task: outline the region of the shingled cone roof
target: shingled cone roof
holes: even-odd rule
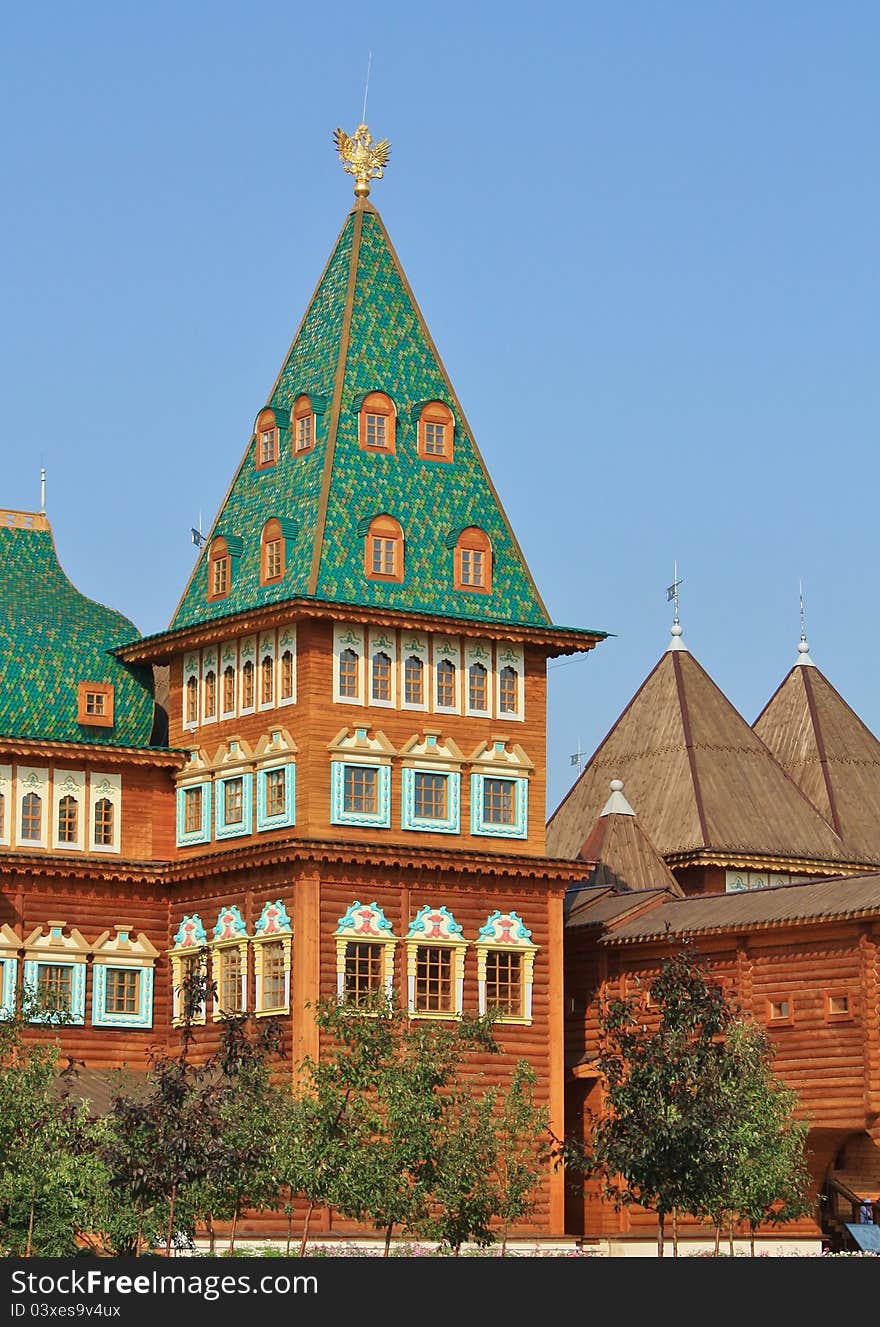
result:
[[[665,859],[711,851],[734,864],[747,857],[791,858],[800,862],[849,863],[852,859],[834,832],[692,655],[678,644],[664,654],[589,761],[576,783],[547,823],[547,854],[562,857],[576,857],[606,798],[610,777],[622,778],[651,842]]]
[[[797,662],[752,726],[783,768],[837,830],[849,859],[867,864],[880,864],[880,743],[815,664]]]
[[[43,513],[9,512],[0,534],[0,734],[3,738],[76,743],[101,746],[149,747],[154,719],[153,678],[149,669],[121,665],[110,651],[139,634],[131,621],[119,612],[87,597],[72,584],[59,562],[49,521]],[[106,727],[80,724],[78,690],[80,682],[111,685],[114,689],[113,724]]]
[[[372,204],[361,197],[349,214],[268,398],[281,430],[277,463],[262,469],[255,465],[256,438],[253,434],[175,613],[172,631],[296,598],[546,628],[550,620],[380,216]],[[368,578],[364,571],[364,535],[371,519],[388,514],[402,525],[406,549],[404,582]],[[453,559],[458,534],[473,524],[490,535],[493,557],[491,590],[478,594],[454,588]],[[388,455],[364,450],[359,443],[359,407],[371,391],[387,392],[396,407],[396,451]],[[423,405],[436,399],[450,407],[454,418],[454,455],[452,461],[435,461],[417,455],[417,421]],[[260,535],[265,522],[273,516],[281,522],[286,541],[285,574],[278,584],[260,584]],[[207,590],[210,543],[221,534],[235,551],[230,590],[223,599],[209,602]],[[289,411],[302,392],[310,396],[316,420],[315,447],[295,455],[291,444]],[[583,632],[592,644],[607,633]]]
[[[586,883],[592,886],[606,885],[618,892],[665,888],[677,896],[682,894],[681,888],[639,822],[638,818],[624,796],[621,781],[612,779],[610,797],[587,837],[578,855],[593,866]]]

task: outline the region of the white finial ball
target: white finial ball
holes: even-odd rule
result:
[[[678,622],[674,622],[671,628],[671,634],[676,637],[682,636],[682,627]]]
[[[622,792],[624,785],[623,781],[619,778],[615,778],[610,781],[610,787],[611,791],[617,793]]]
[[[797,647],[799,653],[804,655],[809,653],[809,645],[806,639],[802,638],[799,642]]]

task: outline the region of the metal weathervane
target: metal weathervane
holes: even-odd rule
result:
[[[674,576],[673,583],[666,588],[667,602],[674,602],[674,625],[679,625],[679,603],[678,588],[683,582],[677,576],[677,560],[674,564]]]

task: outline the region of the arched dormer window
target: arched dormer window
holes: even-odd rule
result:
[[[258,416],[256,424],[256,440],[255,463],[257,469],[264,469],[275,465],[279,452],[279,432],[274,411],[270,408],[265,408]]]
[[[274,518],[268,521],[263,528],[261,539],[261,585],[276,583],[282,579],[285,569],[285,548],[283,535],[279,521]]]
[[[209,559],[208,599],[213,601],[224,598],[228,595],[230,586],[230,556],[226,539],[222,536],[218,536],[211,544]]]
[[[308,395],[302,394],[296,398],[293,408],[293,449],[296,455],[310,450],[314,447],[316,427],[315,415],[312,403]]]
[[[439,401],[433,401],[425,404],[421,411],[418,422],[418,454],[421,459],[448,462],[453,460],[454,420],[450,407]]]
[[[384,514],[374,518],[370,523],[365,539],[365,571],[367,576],[372,579],[401,582],[404,578],[404,543],[402,530],[399,524],[394,518]]]
[[[454,578],[455,589],[488,593],[492,587],[492,548],[488,535],[478,527],[473,526],[465,529],[459,534],[455,549]]]
[[[396,449],[396,412],[392,399],[382,392],[373,392],[366,395],[361,404],[359,415],[359,442],[362,449],[394,454]]]

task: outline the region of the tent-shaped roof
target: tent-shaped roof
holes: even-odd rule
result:
[[[172,621],[172,630],[298,597],[461,618],[544,626],[550,621],[456,396],[378,212],[365,198],[359,198],[347,219],[268,399],[282,423],[302,392],[310,396],[317,423],[313,448],[294,454],[288,427],[282,427],[280,453],[276,463],[263,469],[255,465],[256,437],[252,437]],[[364,566],[364,536],[371,520],[381,514],[392,516],[404,530],[405,576],[403,583],[367,578]],[[454,588],[453,553],[459,533],[472,525],[484,530],[491,540],[493,571],[490,591],[476,594]],[[366,394],[377,391],[388,394],[396,409],[396,451],[388,455],[366,450],[359,445],[359,408]],[[427,402],[441,401],[454,417],[454,455],[451,461],[420,458],[416,443],[419,412]],[[260,535],[265,522],[274,516],[282,523],[286,545],[286,570],[281,583],[260,585]],[[229,595],[210,603],[206,594],[211,539],[232,536],[233,568]]]
[[[678,646],[666,651],[616,722],[548,823],[547,850],[553,856],[576,857],[602,806],[611,777],[625,778],[628,798],[638,807],[640,821],[656,850],[666,858],[711,851],[734,863],[745,857],[768,857],[834,863],[851,861],[838,837],[688,650]]]
[[[880,863],[880,743],[816,666],[798,661],[753,724],[754,731],[770,749],[778,762],[838,832],[849,859],[870,864]]]
[[[72,584],[60,566],[48,520],[40,513],[7,512],[0,528],[0,587],[0,738],[126,746],[149,746],[154,714],[151,670],[122,665],[109,651],[139,636],[133,624],[122,614],[86,597]],[[114,685],[114,726],[94,727],[78,723],[80,681]]]
[[[591,885],[606,885],[618,892],[665,888],[677,896],[683,892],[668,867],[641,826],[637,817],[623,796],[622,781],[613,780],[611,797],[590,831],[578,855],[593,866],[586,882]]]

